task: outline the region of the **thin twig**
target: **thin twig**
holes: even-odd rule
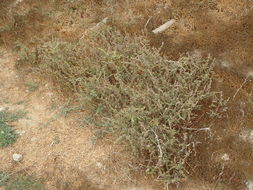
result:
[[[225,167],[223,163],[222,168],[222,169],[218,176],[216,183],[213,189],[214,190],[216,189],[219,184],[220,179],[222,176],[224,172]]]
[[[210,128],[189,128],[181,127],[186,130],[199,131],[210,131]]]
[[[158,137],[158,136],[152,128],[152,132],[155,134],[156,142],[157,140],[157,144],[159,151],[159,155],[160,153],[159,157],[160,159],[159,160],[163,157],[163,153],[161,147]]]
[[[250,76],[246,77],[246,78],[242,84],[241,83],[240,89],[239,87],[234,95],[233,98],[234,100],[235,98],[239,91],[240,91],[247,81],[249,77]]]
[[[144,27],[145,29],[146,30],[147,30],[147,26],[152,18],[154,17],[152,16],[150,16],[146,23]]]

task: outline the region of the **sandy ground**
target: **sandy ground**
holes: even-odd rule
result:
[[[200,1],[176,0],[155,1],[151,0],[137,0],[130,4],[123,2],[115,2],[111,8],[112,1],[103,4],[98,1],[91,1],[83,13],[63,14],[57,18],[60,23],[47,24],[50,22],[30,14],[28,25],[24,23],[16,33],[2,33],[0,37],[5,45],[16,39],[26,41],[31,36],[41,32],[41,34],[54,33],[68,40],[76,36],[83,36],[82,32],[91,26],[87,24],[90,19],[93,25],[108,16],[114,18],[114,25],[121,29],[137,35],[141,33],[145,25],[152,46],[162,47],[161,52],[174,60],[183,53],[190,52],[196,52],[204,55],[209,54],[216,58],[216,75],[214,83],[214,89],[223,91],[225,97],[230,99],[228,106],[228,110],[223,118],[212,121],[204,119],[197,123],[197,127],[210,127],[212,131],[212,136],[202,133],[196,138],[203,143],[198,146],[198,157],[192,159],[196,167],[190,171],[193,176],[202,180],[190,180],[180,187],[185,190],[196,190],[215,189],[217,180],[225,184],[233,184],[222,189],[231,189],[242,190],[241,183],[246,179],[253,180],[252,153],[252,144],[247,140],[243,140],[240,136],[246,132],[253,132],[253,84],[252,80],[253,66],[253,1],[237,0],[207,0]],[[77,121],[78,117],[71,114],[66,118],[61,117],[49,123],[63,108],[65,100],[55,93],[55,86],[35,76],[25,78],[30,82],[39,82],[39,89],[34,92],[29,91],[22,76],[18,75],[14,69],[15,57],[6,50],[2,48],[0,55],[0,106],[7,106],[11,109],[26,109],[29,117],[13,124],[17,130],[25,132],[12,147],[0,149],[0,169],[15,172],[22,170],[28,173],[34,173],[47,179],[47,189],[123,189],[162,189],[154,182],[154,178],[141,174],[137,175],[128,165],[131,159],[122,146],[117,146],[110,143],[109,139],[94,145],[91,140],[94,132],[89,126],[80,128]],[[162,34],[154,35],[148,33],[169,19],[167,18],[176,18],[176,23]],[[11,158],[13,152],[23,153],[24,158],[21,164],[15,164]],[[26,12],[33,4],[28,0],[19,4],[20,13]],[[229,160],[225,161],[221,159],[224,154],[229,155]],[[62,184],[66,182],[70,183],[71,187],[67,188]],[[224,165],[225,170],[221,170]]]

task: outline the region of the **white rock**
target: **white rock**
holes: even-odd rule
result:
[[[221,62],[221,67],[223,67],[227,68],[231,67],[231,63],[225,60]]]
[[[48,92],[47,95],[49,96],[53,96],[53,93],[52,92]]]
[[[16,133],[21,136],[26,133],[25,132],[24,130],[23,130],[16,130]]]
[[[96,165],[97,167],[101,169],[103,166],[101,162],[97,162]]]
[[[14,161],[19,162],[22,160],[23,156],[20,154],[14,153],[12,157]]]
[[[22,2],[24,0],[17,0],[16,2],[17,4]]]
[[[244,141],[246,141],[252,144],[253,146],[253,131],[251,130],[244,130],[244,132],[243,130],[239,136],[239,138],[240,138]]]
[[[253,70],[249,70],[247,73],[247,77],[253,77]]]
[[[8,108],[6,107],[0,107],[0,112],[8,110]]]
[[[31,140],[33,142],[37,141],[38,139],[36,137],[32,137]]]
[[[245,190],[253,190],[253,181],[251,180],[247,180],[245,184],[246,184],[247,189]]]
[[[230,160],[229,155],[226,153],[222,155],[221,159],[225,161],[226,161]]]
[[[13,4],[16,6],[22,2],[24,0],[15,0],[17,1]]]

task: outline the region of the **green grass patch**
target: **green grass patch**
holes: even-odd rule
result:
[[[6,147],[16,142],[17,135],[13,129],[8,125],[5,123],[1,123],[0,121],[0,147]]]
[[[35,82],[27,82],[26,85],[27,87],[30,92],[34,92],[34,91],[38,90],[39,86],[39,84]]]
[[[3,186],[9,181],[10,177],[8,173],[1,171],[0,172],[0,187]]]
[[[26,112],[22,110],[18,110],[20,111],[0,111],[0,122],[7,123],[13,122],[18,120],[26,116]]]
[[[6,190],[42,190],[44,189],[44,185],[42,180],[37,179],[32,176],[18,176],[17,178],[7,184],[5,187]]]
[[[0,114],[0,148],[2,147],[6,147],[16,142],[17,135],[15,132],[15,130],[8,124],[11,122],[17,121],[19,119],[25,116],[25,112],[21,111],[13,112],[5,111],[1,111]]]
[[[191,125],[193,120],[201,113],[204,105],[211,115],[218,116],[225,103],[221,93],[211,91],[211,87],[213,75],[213,60],[209,57],[205,58],[186,55],[177,60],[169,60],[165,57],[160,55],[159,50],[150,47],[145,37],[141,37],[124,35],[116,30],[102,25],[99,30],[70,43],[57,39],[40,41],[33,51],[19,44],[18,49],[20,58],[17,64],[18,67],[32,66],[37,71],[49,77],[62,86],[66,91],[78,94],[80,103],[90,112],[90,116],[86,121],[101,127],[100,134],[113,133],[117,138],[117,142],[127,142],[131,150],[140,164],[148,173],[155,174],[166,183],[176,183],[186,176],[186,163],[191,151],[191,146],[194,142],[187,127]]]

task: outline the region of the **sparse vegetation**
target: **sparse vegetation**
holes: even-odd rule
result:
[[[26,116],[26,112],[23,110],[13,111],[9,111],[5,110],[7,111],[1,111],[0,114],[0,122],[6,123],[10,123],[18,120]]]
[[[187,128],[200,110],[204,101],[208,104],[212,115],[218,114],[220,106],[224,103],[221,94],[210,90],[212,81],[213,67],[211,58],[203,58],[186,55],[175,61],[169,60],[159,54],[159,50],[150,48],[144,37],[131,37],[106,26],[101,26],[100,30],[91,34],[82,39],[70,43],[55,39],[42,42],[31,51],[19,44],[20,56],[18,66],[32,66],[41,73],[48,75],[63,86],[65,90],[78,94],[81,104],[91,109],[91,116],[86,121],[102,127],[102,134],[110,132],[118,137],[117,141],[127,142],[148,173],[155,174],[167,183],[176,183],[185,177],[185,165],[191,150],[192,141]]]
[[[29,91],[32,92],[36,91],[39,87],[38,83],[34,82],[27,82],[26,85]]]
[[[71,120],[83,115],[81,126],[93,126],[97,129],[96,136],[92,137],[93,143],[98,143],[94,147],[95,157],[89,156],[78,163],[82,166],[99,159],[103,150],[108,154],[119,150],[101,148],[104,144],[108,145],[107,139],[104,143],[97,142],[104,136],[109,140],[124,141],[123,148],[127,143],[136,156],[136,162],[146,170],[168,183],[180,181],[187,173],[190,181],[213,185],[209,189],[243,189],[249,173],[253,173],[252,160],[252,147],[249,142],[240,141],[241,131],[253,131],[252,118],[252,81],[244,78],[250,75],[252,59],[252,29],[253,11],[249,1],[237,1],[195,0],[148,1],[134,0],[121,1],[111,0],[66,0],[62,1],[2,0],[0,4],[0,19],[1,69],[1,91],[2,103],[31,110],[31,121],[17,123],[22,130],[28,122],[33,126],[21,138],[27,138],[29,146],[24,146],[25,164],[42,166],[43,162],[35,157],[29,159],[30,147],[39,146],[34,151],[41,153],[48,151],[46,146],[42,148],[40,138],[49,143],[56,144],[61,140],[59,147],[66,147],[76,143],[76,134],[91,138],[84,132],[91,129],[69,129],[69,121],[66,126],[56,122],[70,113],[82,111],[73,117],[69,116]],[[137,169],[134,163],[129,164],[130,168],[121,164],[123,160],[127,162],[134,157],[124,158],[126,152],[122,152],[122,158],[116,159],[110,156],[107,163],[102,163],[108,171],[99,175],[109,184],[108,188],[117,184],[110,184],[112,178],[122,184],[126,171],[133,169],[140,178],[145,177]],[[33,75],[42,74],[39,78],[55,82],[48,88],[44,89],[39,93],[24,93],[22,88],[18,88],[23,81],[35,81]],[[21,56],[18,65],[19,75],[25,79],[21,81],[14,77],[16,73],[9,62],[16,61],[16,55],[12,56],[9,50],[18,41],[16,48]],[[169,20],[176,19],[175,25],[158,35],[153,35],[151,31]],[[187,52],[205,55],[209,53],[216,58],[215,80],[212,84],[212,58],[187,56]],[[71,189],[62,183],[62,172],[72,186],[72,180],[67,175],[73,171],[59,172],[59,188]],[[63,98],[73,98],[74,104],[54,106]],[[65,161],[62,166],[72,162],[71,157],[64,155],[60,161]],[[56,91],[63,90],[59,98],[51,95],[52,86]],[[77,149],[86,149],[86,146],[71,148],[70,154],[78,153]],[[38,88],[32,84],[24,84],[30,92]],[[40,128],[40,126],[57,126],[62,134],[55,134],[55,127]],[[226,98],[232,97],[227,105],[221,93],[212,92],[221,90]],[[2,152],[12,153],[12,147],[0,148]],[[219,119],[226,106],[230,109],[224,114],[226,119]],[[230,160],[222,160],[222,153],[229,155]],[[35,141],[30,145],[29,137],[33,133]],[[36,167],[32,167],[30,172],[41,173]],[[1,166],[12,156],[4,156]],[[107,19],[106,23],[114,28],[108,28],[101,25]],[[5,165],[6,171],[12,172],[12,166]],[[9,121],[4,123],[11,129],[15,129]],[[46,130],[51,138],[42,138]],[[116,161],[112,168],[108,163]],[[49,173],[52,169],[46,169],[43,173]],[[113,173],[119,173],[115,177],[111,177]],[[52,102],[51,110],[47,105]],[[152,46],[159,49],[153,51]],[[11,94],[11,99],[5,99]],[[20,136],[25,131],[20,130]],[[132,174],[125,179],[131,179]],[[76,97],[80,100],[78,104]],[[21,147],[18,142],[17,147]],[[89,170],[94,166],[89,166]]]
[[[53,122],[62,117],[67,117],[68,114],[72,112],[80,111],[82,108],[82,106],[76,106],[78,107],[74,106],[75,107],[70,106],[71,100],[68,100],[61,108],[60,106],[58,113],[51,118],[45,123],[44,123],[40,126],[44,127],[47,126],[52,122]],[[55,105],[51,105],[53,106],[49,109],[56,109]]]
[[[1,130],[0,137],[0,147],[5,147],[12,144],[16,141],[17,136],[15,132],[10,126],[5,123],[2,123],[1,121],[0,126],[0,132]]]
[[[44,189],[44,185],[42,181],[37,179],[32,176],[18,176],[17,178],[7,184],[5,188],[7,189],[5,190],[40,190]]]
[[[5,172],[1,171],[0,172],[0,187],[5,185],[8,181],[10,178],[9,174]]]
[[[25,112],[21,111],[14,112],[4,111],[0,111],[0,147],[4,147],[8,146],[12,144],[16,141],[17,135],[15,132],[15,130],[8,124],[11,122],[17,121],[19,119],[25,116]]]

